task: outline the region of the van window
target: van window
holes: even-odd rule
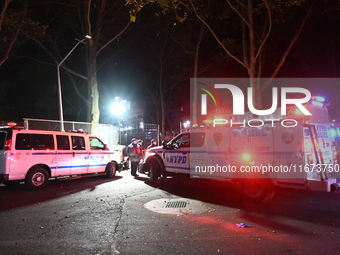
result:
[[[204,145],[205,137],[205,133],[203,132],[199,132],[201,133],[191,133],[190,142],[191,143],[190,146],[193,147],[200,147]]]
[[[0,132],[0,150],[4,150],[4,147],[6,139],[6,134],[8,133],[4,132]]]
[[[105,144],[100,140],[98,138],[90,137],[90,148],[93,150],[104,150],[105,148]]]
[[[47,134],[17,134],[15,146],[16,150],[46,150],[51,149],[49,150],[54,150],[54,146],[53,135]]]
[[[72,146],[73,150],[84,150],[86,149],[85,145],[85,141],[84,137],[76,136],[72,136]]]
[[[204,131],[199,133],[183,134],[174,141],[173,142],[173,146],[174,144],[175,148],[181,147],[202,147],[204,144],[205,139],[205,135]]]
[[[69,140],[68,136],[62,135],[58,135],[56,136],[57,138],[57,149],[60,150],[70,150],[70,147]]]

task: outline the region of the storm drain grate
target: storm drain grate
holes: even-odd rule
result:
[[[166,203],[165,208],[185,208],[187,206],[187,202],[185,201],[170,201]]]

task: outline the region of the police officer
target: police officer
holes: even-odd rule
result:
[[[133,138],[130,145],[128,145],[126,150],[131,164],[131,175],[136,177],[137,176],[138,176],[136,172],[137,172],[137,168],[140,161],[142,157],[141,150],[137,143],[139,141],[135,138]]]
[[[152,139],[150,145],[146,148],[149,149],[153,147],[156,147],[157,145],[157,141],[154,139]]]

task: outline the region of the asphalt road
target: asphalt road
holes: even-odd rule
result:
[[[162,179],[151,185],[143,175],[135,179],[127,171],[123,171],[114,179],[107,179],[103,177],[87,178],[75,180],[52,181],[41,191],[27,191],[23,185],[12,187],[0,186],[0,254],[46,255],[55,254],[209,254],[339,254],[340,246],[340,193],[327,193],[290,190],[279,190],[273,199],[261,204],[245,202],[232,185],[220,181],[173,178]],[[241,222],[248,226],[244,228],[238,226]]]

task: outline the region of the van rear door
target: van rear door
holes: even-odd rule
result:
[[[5,146],[8,135],[8,131],[4,131],[0,130],[0,175],[7,174],[6,171],[6,153]]]

